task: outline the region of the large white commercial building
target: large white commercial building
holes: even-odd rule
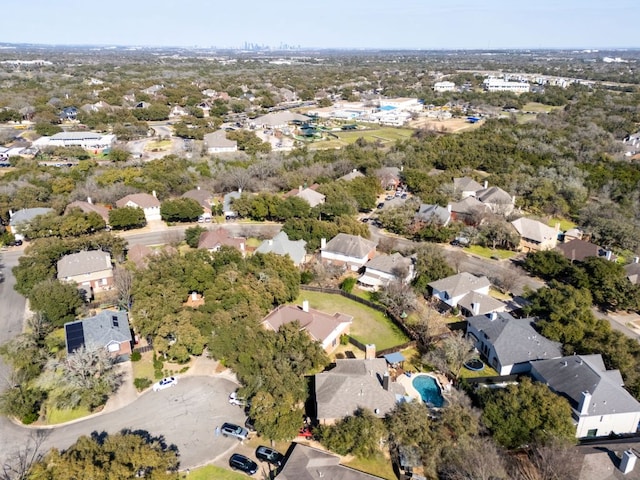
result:
[[[490,92],[503,92],[505,91],[517,93],[524,93],[530,91],[530,86],[528,82],[510,81],[498,78],[489,78],[484,80],[483,84],[485,89]]]
[[[433,88],[435,92],[442,92],[455,91],[456,87],[456,86],[454,82],[446,81],[441,81],[435,83]]]

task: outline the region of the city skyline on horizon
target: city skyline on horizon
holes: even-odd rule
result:
[[[300,7],[290,0],[275,0],[269,3],[252,0],[244,0],[241,9],[222,8],[204,0],[182,0],[179,10],[171,0],[138,0],[134,2],[112,0],[107,8],[77,0],[32,0],[28,8],[31,15],[28,29],[24,28],[24,22],[5,22],[0,40],[5,43],[59,46],[178,47],[189,48],[242,49],[246,43],[274,48],[284,45],[305,49],[371,50],[534,50],[548,49],[569,50],[620,50],[640,48],[634,20],[640,17],[640,3],[629,0],[613,0],[605,6],[596,0],[541,0],[531,5],[515,5],[505,0],[495,0],[487,5],[468,0],[453,0],[446,5],[430,5],[421,0],[405,0],[395,4],[378,0],[343,2],[332,0]],[[3,9],[6,18],[23,18],[25,7],[12,2]]]

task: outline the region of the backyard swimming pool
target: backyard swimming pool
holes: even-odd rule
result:
[[[429,375],[421,374],[423,375],[417,375],[413,378],[412,383],[413,387],[419,392],[424,403],[433,407],[442,407],[444,404],[444,400],[440,388],[435,379]]]

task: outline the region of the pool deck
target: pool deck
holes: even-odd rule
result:
[[[419,376],[428,376],[435,379],[440,389],[441,393],[445,399],[447,395],[451,390],[451,384],[444,374],[436,373],[431,373],[421,372],[410,375],[412,376],[402,375],[395,380],[405,388],[406,394],[422,403],[424,403],[420,394],[413,385],[413,379]]]

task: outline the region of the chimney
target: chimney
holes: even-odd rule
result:
[[[238,193],[242,194],[242,188],[238,188]]]
[[[326,238],[321,238],[321,242],[320,247],[321,249],[325,249],[326,247]]]
[[[619,467],[620,471],[624,474],[630,473],[634,469],[635,463],[637,458],[634,452],[630,449],[623,452]]]
[[[515,205],[516,201],[516,197],[514,194],[512,197],[512,204]]]
[[[498,317],[498,313],[494,311],[490,313],[490,318],[492,321],[497,319]]]
[[[197,292],[193,291],[191,294],[191,300],[193,301],[197,301]]]
[[[152,191],[152,196],[155,198],[157,198],[157,195],[155,190]]]
[[[472,302],[471,306],[473,315],[479,315],[479,310],[480,306],[479,302]]]
[[[640,259],[640,257],[636,256],[635,256],[633,260],[633,263],[639,263]]]
[[[592,396],[588,391],[584,391],[586,392],[582,392],[582,395],[580,403],[578,408],[580,415],[586,415],[588,412]]]
[[[200,186],[195,187],[198,189],[196,190],[200,190]]]
[[[240,251],[243,252],[245,251],[245,243],[243,242],[241,243],[240,244]]]
[[[14,213],[12,209],[9,209],[9,214],[10,218],[13,217]]]
[[[366,344],[365,347],[365,359],[369,360],[370,359],[375,359],[376,357],[376,348],[375,344]]]
[[[92,204],[92,199],[91,197],[87,197],[87,203]]]
[[[447,206],[447,210],[450,214],[452,211],[452,206],[453,205],[449,204]]]
[[[609,262],[612,258],[612,252],[611,250],[607,250],[606,253],[606,258]]]
[[[560,222],[556,222],[555,227],[556,232],[559,232],[560,230]]]
[[[382,385],[384,389],[384,390],[389,391],[390,385],[390,377],[388,372],[385,372],[383,376]]]
[[[309,311],[309,304],[308,300],[303,300],[302,305],[302,309],[303,311],[308,313]]]
[[[488,187],[488,182],[486,179],[484,182],[484,187],[482,188],[487,189]]]
[[[303,187],[301,184],[298,189],[299,190],[298,193],[301,193],[303,191]]]

